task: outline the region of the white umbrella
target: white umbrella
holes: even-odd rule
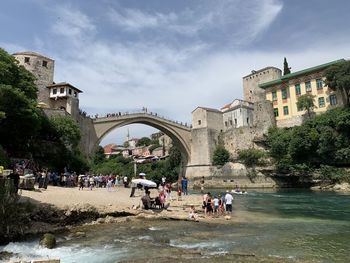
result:
[[[147,187],[157,187],[157,184],[154,182],[150,180],[144,179],[132,179],[132,181],[131,182],[135,184],[140,184]]]
[[[142,172],[138,174],[140,175],[138,176],[146,176],[146,174]]]

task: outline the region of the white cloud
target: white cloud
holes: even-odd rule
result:
[[[166,25],[175,22],[177,19],[177,15],[173,13],[166,14],[156,13],[153,15],[140,11],[142,10],[126,8],[123,11],[123,13],[114,9],[110,10],[107,15],[113,23],[123,28],[123,30],[130,31],[138,31],[145,28],[153,28]]]
[[[79,10],[75,9],[68,5],[69,6],[57,6],[54,8],[54,12],[57,17],[56,22],[52,26],[52,32],[57,35],[69,38],[72,42],[77,42],[77,44],[81,44],[82,41],[86,41],[86,39],[94,34],[96,30],[96,27],[88,16]]]
[[[264,1],[256,0],[252,1],[234,0],[229,1],[225,0],[220,0],[216,1],[203,1],[201,5],[196,5],[191,8],[190,7],[176,13],[172,12],[166,13],[155,12],[151,14],[138,9],[122,8],[118,10],[112,9],[108,12],[108,17],[112,23],[118,27],[123,31],[140,32],[138,31],[151,29],[165,32],[164,38],[168,38],[170,34],[177,33],[175,34],[192,36],[201,38],[200,34],[211,34],[214,36],[220,36],[216,39],[221,41],[223,37],[227,37],[231,41],[239,44],[248,42],[254,40],[258,35],[266,30],[274,20],[282,9],[282,3],[278,0],[268,0]],[[228,30],[230,33],[226,35]]]

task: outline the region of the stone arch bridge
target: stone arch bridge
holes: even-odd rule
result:
[[[93,124],[96,135],[95,139],[91,141],[90,148],[89,150],[91,154],[94,151],[101,141],[108,133],[117,128],[131,124],[144,124],[155,128],[161,131],[170,137],[175,145],[179,148],[182,153],[183,159],[183,165],[185,165],[189,162],[191,154],[191,127],[182,124],[159,116],[157,114],[144,112],[139,112],[141,113],[136,113],[115,115],[107,117],[101,117],[93,119]]]

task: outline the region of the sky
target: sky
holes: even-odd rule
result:
[[[255,70],[268,66],[283,67],[283,58],[286,57],[293,72],[342,58],[350,59],[350,24],[348,16],[350,5],[348,0],[190,0],[59,0],[1,0],[0,5],[0,46],[10,53],[25,51],[35,51],[55,60],[55,82],[66,81],[84,91],[80,97],[80,107],[90,115],[101,115],[112,112],[129,112],[140,111],[143,107],[162,116],[182,122],[191,123],[191,112],[198,106],[220,109],[224,105],[238,98],[242,99],[242,77]],[[101,144],[114,143],[123,143],[129,128],[131,138],[146,136],[157,131],[150,127],[135,124],[114,130],[104,138]]]

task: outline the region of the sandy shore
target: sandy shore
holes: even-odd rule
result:
[[[114,187],[109,193],[106,188],[95,188],[91,190],[90,189],[78,190],[78,188],[70,188],[50,186],[46,189],[35,189],[35,191],[27,191],[23,190],[20,197],[25,201],[28,197],[31,201],[53,205],[61,209],[68,209],[71,207],[89,205],[93,206],[101,213],[106,213],[116,211],[128,211],[136,210],[132,208],[141,205],[141,198],[144,193],[142,190],[137,190],[134,197],[130,197],[131,188],[118,187]],[[170,204],[169,211],[173,211],[175,210],[182,211],[187,208],[193,203],[199,210],[201,205],[201,195],[194,195],[182,196],[181,201],[177,200],[177,196],[176,192],[171,192],[172,200],[166,201]],[[151,198],[158,196],[158,191],[155,189],[151,189]]]
[[[181,200],[177,200],[177,193],[173,191],[171,195],[173,199],[166,202],[169,203],[169,209],[160,211],[156,209],[154,213],[152,210],[134,209],[133,207],[141,206],[141,198],[145,191],[137,190],[134,197],[130,198],[131,189],[122,187],[122,186],[113,188],[109,193],[106,188],[94,188],[93,190],[85,189],[79,192],[78,188],[69,188],[49,186],[46,190],[42,189],[33,191],[22,191],[22,200],[29,200],[36,202],[53,205],[58,208],[66,210],[72,210],[86,206],[91,206],[97,209],[100,214],[105,214],[117,212],[126,212],[135,215],[144,216],[151,218],[187,220],[189,214],[190,206],[194,205],[200,221],[219,223],[227,221],[224,215],[218,216],[205,216],[202,207],[202,196],[194,194],[181,197]],[[269,217],[263,214],[237,210],[235,209],[235,205],[233,202],[234,212],[230,218],[229,222],[262,221],[270,221]],[[159,192],[155,189],[151,189],[151,197],[156,197]]]

